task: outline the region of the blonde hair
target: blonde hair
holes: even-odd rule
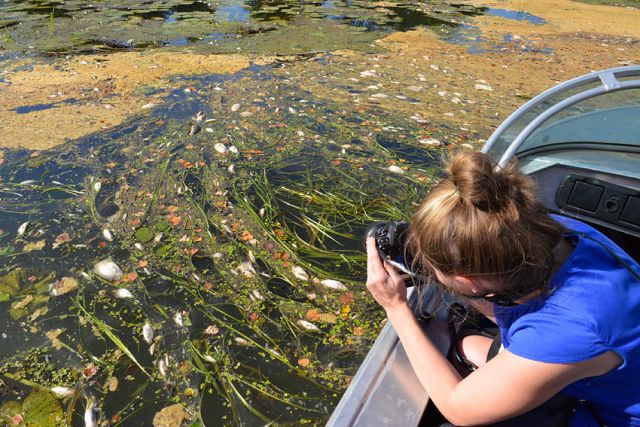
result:
[[[446,275],[481,276],[496,285],[496,291],[520,293],[534,290],[542,286],[553,264],[553,249],[561,239],[563,227],[548,216],[546,210],[538,199],[533,181],[518,170],[515,163],[501,169],[496,169],[496,163],[487,155],[480,152],[466,151],[454,156],[447,165],[447,177],[434,187],[421,203],[413,217],[408,238],[409,247],[416,262],[429,272],[435,268]]]

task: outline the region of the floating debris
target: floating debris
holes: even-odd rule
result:
[[[295,277],[299,279],[304,281],[308,281],[309,280],[309,276],[307,272],[301,267],[297,266],[293,266],[291,270],[294,276]]]
[[[114,290],[114,295],[118,298],[125,299],[129,299],[134,298],[134,295],[128,290],[124,288],[118,288],[115,292]]]
[[[227,147],[222,143],[215,143],[214,146],[214,150],[219,153],[222,154],[224,154],[228,152],[229,151]]]
[[[96,400],[94,396],[90,395],[85,397],[86,401],[86,405],[85,409],[84,416],[85,427],[97,427],[96,414]]]
[[[475,89],[480,90],[489,91],[493,91],[492,87],[490,85],[482,83],[478,83],[476,84],[475,85]]]
[[[64,277],[59,280],[49,285],[49,291],[52,296],[58,296],[63,295],[72,291],[78,288],[78,282],[75,278],[69,277]]]
[[[25,222],[18,227],[17,232],[18,236],[20,236],[24,235],[26,231],[28,226],[30,225],[30,222],[26,221],[28,222]]]
[[[320,282],[322,286],[326,288],[338,291],[347,291],[348,289],[344,284],[336,280],[330,279],[325,279]]]
[[[441,145],[442,143],[438,139],[434,138],[425,138],[419,140],[419,143],[423,145],[432,146],[436,147]]]
[[[400,174],[404,174],[405,172],[402,168],[396,165],[392,165],[388,167],[388,170],[394,173]]]
[[[104,260],[100,261],[94,265],[93,272],[102,278],[106,280],[113,281],[121,280],[123,277],[123,273],[119,266],[109,258]]]
[[[102,235],[106,241],[113,241],[113,236],[112,232],[108,229],[106,229],[106,228],[102,230]]]
[[[154,330],[152,326],[147,322],[143,326],[142,330],[143,338],[147,344],[151,344],[153,340],[154,336]]]
[[[51,390],[55,396],[59,398],[63,398],[71,396],[75,394],[75,389],[69,387],[57,386],[56,387],[52,387]]]
[[[317,326],[307,320],[301,319],[296,322],[296,325],[300,327],[302,329],[308,331],[315,332],[320,330]]]
[[[231,110],[232,112],[236,112],[241,108],[241,104],[237,103],[232,105]]]
[[[179,327],[183,327],[184,326],[182,313],[177,311],[173,318],[174,319],[174,323]]]
[[[252,277],[257,275],[256,271],[252,264],[250,262],[246,261],[246,262],[241,263],[237,269],[237,271],[241,274],[246,277]]]

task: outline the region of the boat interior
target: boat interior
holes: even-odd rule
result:
[[[598,229],[636,260],[640,261],[640,115],[640,65],[610,69],[579,77],[560,84],[531,99],[505,120],[489,138],[482,150],[496,160],[499,168],[516,161],[520,169],[536,182],[541,201],[550,212],[574,218],[587,223]],[[386,324],[328,422],[328,426],[367,426],[374,425],[435,427],[446,421],[442,418],[415,376],[397,335],[390,325]],[[418,298],[415,291],[410,297],[425,333],[445,355],[451,347],[448,297],[427,284],[424,298]]]

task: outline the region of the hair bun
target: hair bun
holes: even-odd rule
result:
[[[473,151],[458,153],[449,164],[449,174],[451,181],[462,200],[473,205],[478,209],[489,212],[504,210],[513,200],[516,195],[519,183],[516,174],[511,173],[511,169],[502,169],[496,170],[496,162],[489,156],[481,152]]]

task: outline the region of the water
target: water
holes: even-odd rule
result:
[[[315,95],[289,75],[285,63],[269,66],[254,65],[236,74],[175,77],[170,88],[152,94],[165,97],[161,105],[120,125],[47,151],[5,150],[0,168],[0,303],[2,399],[0,415],[35,417],[21,402],[38,391],[62,386],[72,388],[75,398],[47,400],[49,414],[63,413],[71,425],[82,425],[85,398],[95,396],[98,421],[121,425],[150,425],[155,416],[178,402],[185,412],[178,415],[201,425],[324,424],[378,333],[383,315],[364,288],[363,231],[371,221],[407,218],[428,186],[424,184],[434,173],[441,153],[419,145],[417,135],[439,131],[370,105],[361,110]],[[200,52],[301,52],[326,69],[329,59],[307,54],[341,47],[366,48],[381,35],[423,26],[436,27],[445,35],[465,29],[463,17],[487,12],[467,6],[440,6],[393,3],[380,7],[367,2],[330,0],[319,2],[261,1],[180,2],[113,1],[106,5],[70,0],[63,2],[5,2],[0,5],[5,32],[0,35],[4,61],[48,55],[185,46]],[[116,281],[96,275],[94,264],[107,260],[118,264],[124,276]],[[59,105],[51,102],[17,107],[18,114],[33,114]],[[348,291],[334,291],[321,285],[325,278],[342,282]],[[346,84],[320,75],[329,92]],[[311,321],[319,330],[304,330],[297,321]],[[389,166],[403,166],[404,174],[392,173]],[[416,100],[405,96],[402,102],[412,105]],[[351,92],[365,92],[361,84]],[[34,66],[26,60],[21,69]],[[51,425],[46,419],[34,425]]]
[[[13,402],[32,393],[30,383],[21,383],[21,376],[46,388],[65,385],[84,395],[96,395],[99,420],[125,420],[132,425],[149,424],[156,413],[178,400],[193,419],[214,426],[221,420],[251,425],[268,421],[324,423],[378,332],[381,312],[371,313],[372,301],[363,291],[364,263],[361,234],[369,221],[406,215],[424,189],[414,177],[434,162],[434,156],[414,141],[398,142],[414,131],[398,118],[374,111],[376,120],[385,120],[395,131],[379,131],[371,144],[363,122],[375,117],[349,112],[292,84],[278,68],[254,67],[234,75],[190,78],[166,96],[169,101],[146,116],[32,158],[27,151],[8,152],[0,172],[1,296],[5,294],[0,322],[7,335],[0,350],[2,379],[12,388],[4,400]],[[99,278],[93,271],[94,263],[108,258],[121,267],[125,278],[114,282]],[[75,279],[78,287],[63,295],[52,297],[50,287],[64,277]],[[326,290],[318,281],[330,278],[346,284],[348,292]],[[386,165],[402,158],[411,172],[395,176]],[[73,407],[70,401],[53,401],[65,411],[82,413],[82,397]],[[314,322],[320,331],[306,332],[295,325],[300,318]],[[154,329],[154,339],[147,344],[141,333],[146,322]],[[196,134],[187,134],[198,112],[205,115]],[[217,142],[238,149],[221,154],[211,148]],[[293,267],[304,268],[308,281],[293,274]],[[96,375],[84,377],[90,366],[98,366]],[[132,298],[118,298],[118,290],[127,290]],[[106,239],[103,229],[109,229],[114,240]],[[104,384],[118,383],[112,392]],[[23,235],[17,230],[26,222]]]
[[[495,8],[476,8],[464,5],[442,5],[403,3],[385,3],[384,7],[366,1],[336,0],[311,2],[230,0],[184,2],[176,0],[166,0],[157,2],[113,0],[107,4],[90,4],[77,0],[70,0],[63,2],[47,2],[35,4],[22,2],[5,2],[0,5],[4,26],[0,46],[7,50],[23,49],[27,46],[46,52],[92,52],[113,49],[147,48],[153,46],[209,46],[215,46],[221,51],[227,51],[224,43],[246,35],[258,34],[288,27],[298,28],[301,37],[308,37],[306,30],[311,25],[329,25],[335,27],[345,46],[356,48],[385,33],[393,31],[405,31],[422,26],[454,28],[463,23],[467,16],[486,14],[541,24],[544,20],[524,12],[518,12]],[[373,33],[367,40],[351,35],[345,27]],[[254,42],[254,49],[265,49],[260,42]],[[288,50],[284,46],[266,48]]]

